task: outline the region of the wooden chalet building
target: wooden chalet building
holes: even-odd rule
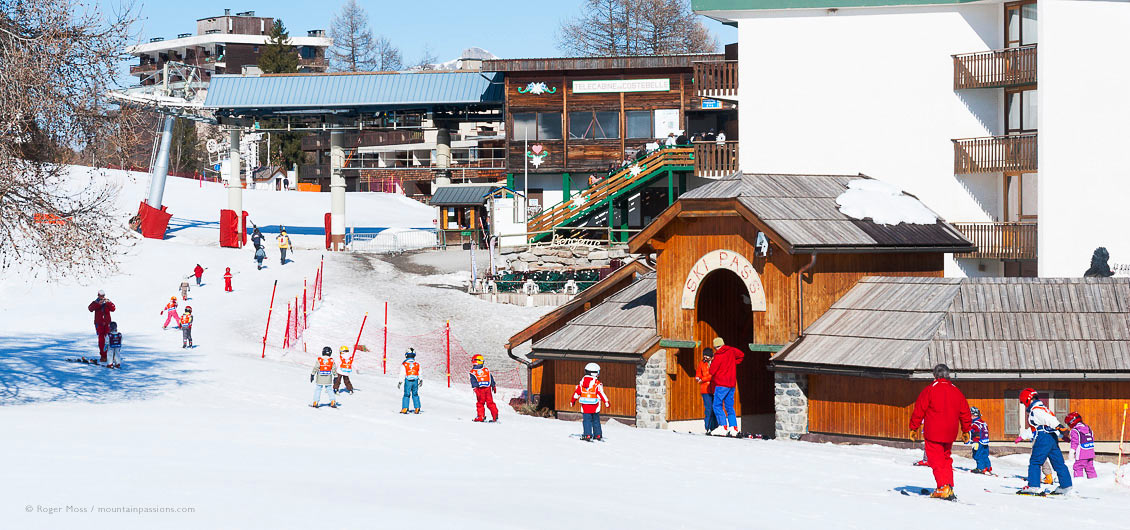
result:
[[[769,370],[770,355],[797,338],[803,328],[821,316],[862,277],[875,275],[942,277],[944,253],[969,251],[973,246],[947,223],[883,225],[849,217],[838,210],[836,200],[857,176],[740,174],[688,191],[629,242],[630,252],[648,257],[649,263],[633,263],[585,291],[581,297],[551,313],[510,339],[509,351],[532,340],[531,392],[562,417],[579,411],[567,403],[585,361],[601,362],[603,381],[613,405],[608,414],[643,427],[663,427],[680,422],[700,422],[704,414],[694,374],[703,347],[719,336],[747,353],[739,369],[736,406],[744,430],[772,435],[776,433],[775,375]]]

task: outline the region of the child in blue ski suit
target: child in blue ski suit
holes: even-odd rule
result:
[[[415,360],[416,354],[415,350],[411,348],[405,355],[405,359],[402,363],[398,380],[398,389],[403,389],[402,410],[399,412],[406,415],[409,411],[409,403],[411,399],[414,408],[413,413],[419,414],[421,409],[420,401],[418,390],[423,381],[420,375],[420,364]]]
[[[969,442],[972,446],[972,455],[976,464],[976,468],[971,472],[982,474],[992,474],[992,467],[989,458],[989,433],[987,425],[983,419],[981,413],[977,407],[970,407],[970,412],[973,419]]]
[[[1062,433],[1066,434],[1068,430],[1047,407],[1034,389],[1026,388],[1020,392],[1019,400],[1026,408],[1027,429],[1021,428],[1020,439],[1031,440],[1033,444],[1029,463],[1028,484],[1018,494],[1045,494],[1040,488],[1041,482],[1041,465],[1049,460],[1059,479],[1060,485],[1052,494],[1067,494],[1071,492],[1072,486],[1071,472],[1066,466],[1058,444]]]

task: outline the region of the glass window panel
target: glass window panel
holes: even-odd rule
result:
[[[1021,127],[1021,93],[1017,92],[1006,93],[1006,108],[1007,128],[1008,132],[1019,131]]]
[[[1020,177],[1015,175],[1008,175],[1004,177],[1008,181],[1007,194],[1006,198],[1008,215],[1006,222],[1017,222],[1019,219],[1019,204],[1020,182]]]
[[[528,139],[532,141],[537,139],[535,125],[536,113],[515,113],[513,116],[513,134],[512,139],[520,141]]]
[[[1036,44],[1038,41],[1037,6],[1035,3],[1023,5],[1021,10],[1022,26],[1021,30],[1022,40],[1021,45],[1027,45]]]
[[[1022,102],[1023,106],[1022,119],[1023,130],[1038,130],[1038,90],[1029,90],[1022,93]]]
[[[626,138],[653,138],[652,119],[652,111],[625,111],[626,133]]]
[[[594,137],[592,132],[594,128],[592,111],[585,111],[583,112],[571,112],[568,114],[569,124],[569,139],[590,139]]]
[[[1006,8],[1006,30],[1005,43],[1006,47],[1015,47],[1019,45],[1020,31],[1020,18],[1018,10],[1014,8]]]
[[[596,127],[594,133],[596,138],[601,139],[612,139],[619,138],[619,112],[594,112]]]
[[[562,134],[561,113],[538,113],[537,123],[538,135],[538,140],[558,140],[562,138]]]
[[[1032,173],[1027,174],[1023,174],[1021,178],[1021,189],[1022,203],[1020,209],[1020,215],[1026,217],[1036,216],[1038,212],[1038,174]]]

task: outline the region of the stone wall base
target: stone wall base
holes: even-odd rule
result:
[[[637,365],[636,386],[636,427],[642,428],[663,429],[667,428],[666,413],[667,376],[666,371],[666,350],[660,350],[655,353],[643,364]]]
[[[808,432],[808,384],[806,375],[781,372],[774,372],[774,381],[775,435],[777,439],[787,439],[798,440]]]

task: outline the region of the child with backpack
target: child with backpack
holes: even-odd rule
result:
[[[1073,470],[1074,477],[1081,477],[1085,476],[1089,479],[1098,478],[1094,465],[1095,450],[1094,445],[1094,436],[1090,427],[1084,423],[1080,413],[1072,412],[1066,416],[1065,421],[1070,428],[1070,448],[1074,459]]]
[[[989,433],[987,424],[983,419],[980,410],[976,407],[970,407],[971,416],[973,420],[970,435],[970,441],[966,442],[972,445],[972,455],[976,464],[975,469],[971,470],[973,473],[984,474],[992,474],[992,467],[989,458]]]
[[[605,408],[610,406],[609,400],[603,391],[603,387],[598,378],[600,367],[595,363],[589,363],[584,367],[585,375],[575,389],[570,404],[575,405],[578,401],[581,403],[582,413],[583,433],[581,437],[582,441],[602,441],[602,431],[599,412],[602,404]]]
[[[484,408],[489,409],[492,415],[490,422],[497,422],[499,414],[496,406],[493,400],[492,393],[496,392],[496,385],[493,376],[485,366],[485,360],[482,355],[477,354],[472,357],[472,368],[470,372],[470,382],[476,396],[476,417],[471,421],[482,422],[486,419]]]
[[[191,306],[185,306],[185,313],[181,318],[180,327],[182,331],[182,348],[192,348],[192,339],[191,332],[193,320],[192,310]]]
[[[411,399],[414,408],[413,413],[418,414],[422,411],[418,391],[423,381],[420,375],[420,365],[415,359],[416,353],[412,347],[405,355],[405,359],[402,363],[398,380],[398,389],[403,388],[403,393],[401,414],[407,414],[409,411],[409,403]]]
[[[260,245],[256,249],[254,254],[254,258],[257,263],[257,270],[261,270],[263,266],[263,261],[267,256],[264,247]]]
[[[109,326],[109,333],[107,336],[107,341],[108,361],[105,366],[108,368],[121,368],[121,364],[120,352],[122,345],[122,335],[118,330],[117,322],[111,322]]]
[[[172,296],[161,313],[165,313],[167,316],[166,320],[162,328],[166,330],[171,320],[179,330],[181,326],[180,319],[177,310],[178,305],[176,297]]]

